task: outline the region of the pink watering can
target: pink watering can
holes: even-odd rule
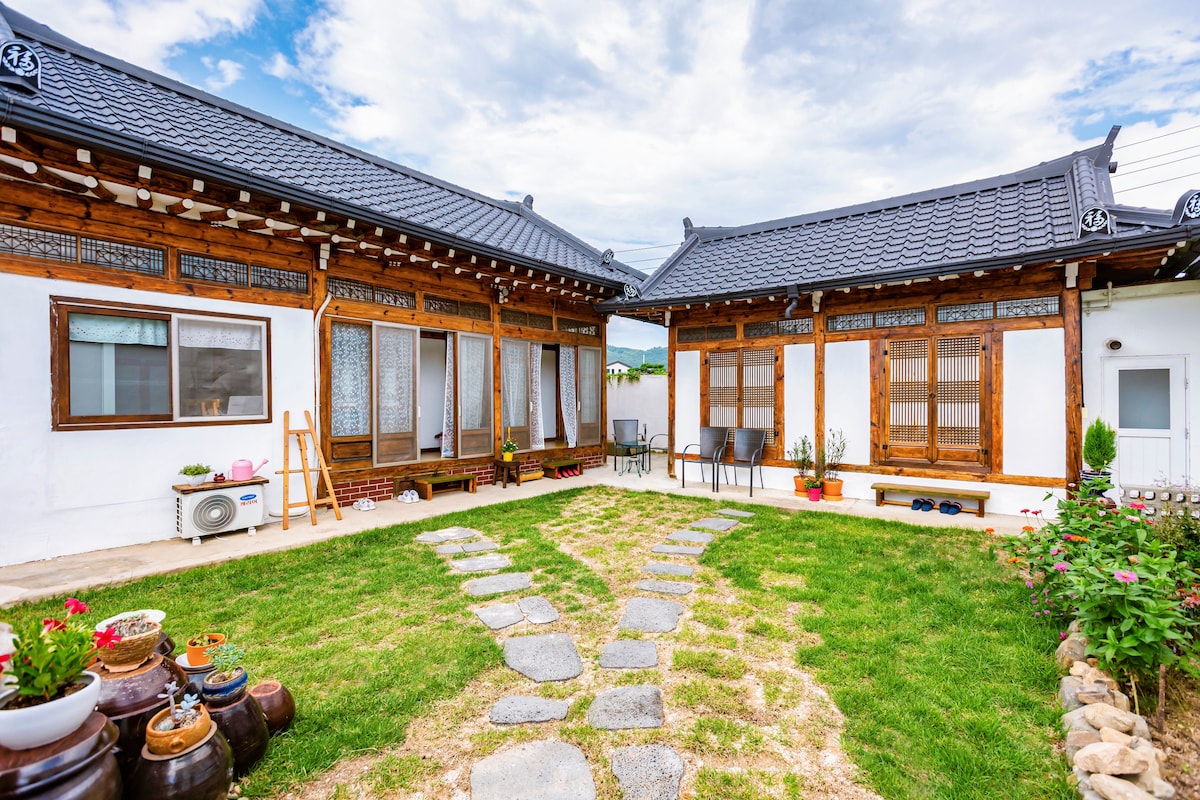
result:
[[[258,470],[269,461],[264,458],[256,467],[250,460],[244,459],[240,459],[233,462],[230,473],[230,480],[237,481],[242,481],[251,479]]]

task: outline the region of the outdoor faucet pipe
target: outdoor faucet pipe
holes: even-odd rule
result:
[[[791,302],[790,303],[785,310],[785,318],[790,319],[795,310],[797,309],[799,300],[798,289],[794,286],[788,288],[788,295]]]

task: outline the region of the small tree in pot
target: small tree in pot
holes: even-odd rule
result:
[[[819,466],[818,473],[823,479],[822,489],[825,499],[831,501],[838,501],[842,499],[842,481],[839,477],[840,467],[845,456],[847,442],[841,429],[829,429],[823,448],[818,450],[817,462]]]
[[[803,488],[807,488],[809,479],[808,472],[814,467],[813,448],[811,440],[806,436],[802,436],[800,440],[796,442],[788,452],[788,457],[796,474],[794,478],[796,495],[803,495]]]
[[[1098,497],[1103,496],[1104,492],[1112,488],[1110,468],[1116,457],[1116,431],[1102,419],[1098,418],[1091,423],[1085,434],[1082,456],[1089,469],[1081,471],[1081,483],[1086,496]]]

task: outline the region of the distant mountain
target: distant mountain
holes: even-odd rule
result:
[[[638,366],[644,363],[651,363],[666,364],[668,353],[667,347],[657,347],[646,350],[641,350],[630,348],[610,346],[607,347],[606,362],[620,361],[630,366]]]

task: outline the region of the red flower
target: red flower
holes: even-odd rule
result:
[[[111,649],[117,642],[121,641],[122,637],[116,634],[114,628],[110,626],[102,632],[93,632],[94,645],[98,649],[104,647]]]
[[[76,614],[88,613],[90,610],[86,604],[74,597],[67,599],[64,605],[68,612],[68,616]]]
[[[1030,509],[1026,508],[1020,510],[1021,515],[1022,514],[1028,514],[1030,511]]]
[[[42,621],[44,632],[50,632],[54,631],[65,630],[66,626],[63,621],[53,618],[44,618]]]
[[[11,660],[11,654],[2,654],[0,657],[0,669],[2,669],[4,664]]]
[[[1039,510],[1033,510],[1031,513],[1036,516],[1038,516],[1042,514],[1042,512],[1039,508]]]

